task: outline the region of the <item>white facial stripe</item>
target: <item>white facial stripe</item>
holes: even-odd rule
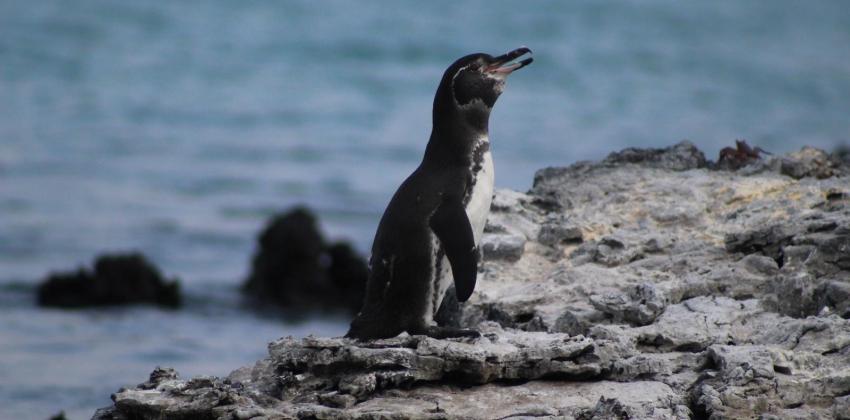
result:
[[[465,105],[461,105],[457,100],[455,93],[455,79],[459,76],[461,72],[467,69],[471,66],[471,63],[461,68],[452,76],[451,88],[452,98],[455,105],[461,109],[464,109],[473,105],[474,101]]]
[[[459,74],[463,71],[467,69],[471,66],[471,63],[467,65],[463,67],[462,67],[453,75],[452,80],[452,88],[454,88],[454,84],[455,80]]]

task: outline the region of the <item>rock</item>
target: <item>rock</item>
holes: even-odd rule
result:
[[[553,332],[557,332],[566,333],[570,335],[585,335],[591,324],[587,321],[585,316],[581,318],[569,311],[568,311],[556,319],[552,329]]]
[[[169,307],[178,307],[181,303],[180,289],[178,280],[165,280],[159,270],[141,254],[127,254],[103,255],[96,259],[93,271],[81,268],[74,272],[55,273],[48,276],[38,287],[37,300],[39,305],[65,308],[146,303]]]
[[[171,381],[179,379],[177,371],[172,368],[167,368],[156,367],[150,375],[148,381],[138,385],[138,388],[145,390],[154,389],[162,383],[166,381]]]
[[[615,236],[606,236],[597,241],[589,242],[582,245],[575,250],[570,256],[576,265],[592,262],[598,263],[609,267],[613,267],[629,263],[644,257],[643,251],[640,247],[628,246],[622,239]]]
[[[357,306],[362,303],[363,290],[369,275],[369,269],[364,259],[353,248],[350,244],[343,242],[338,242],[330,245],[327,249],[327,254],[330,259],[330,265],[327,270],[328,276],[338,292],[345,296],[350,308],[361,309]]]
[[[663,294],[651,283],[644,283],[636,286],[626,294],[614,293],[599,295],[591,295],[588,300],[599,310],[609,315],[616,322],[626,322],[638,326],[650,324],[664,311],[666,304]]]
[[[534,415],[579,415],[582,409],[592,408],[603,395],[617,394],[628,411],[637,416],[655,413],[661,418],[678,418],[671,414],[684,404],[667,384],[651,381],[621,383],[603,379],[608,375],[603,367],[612,362],[616,354],[605,351],[597,352],[592,339],[557,334],[504,331],[493,323],[482,327],[483,336],[472,341],[438,340],[420,336],[403,336],[391,339],[360,342],[342,338],[281,339],[269,345],[269,358],[250,369],[237,370],[227,380],[209,379],[190,381],[162,380],[154,390],[130,389],[119,391],[115,396],[116,405],[108,415],[149,418],[154,411],[170,419],[180,416],[236,417],[237,410],[266,410],[263,415],[304,418],[373,416],[381,413],[400,418],[431,418],[428,413],[444,416],[470,418]],[[539,378],[560,381],[552,387],[543,382],[512,386],[506,395],[504,381],[526,381]],[[468,387],[469,399],[459,399],[446,389],[458,386]],[[278,378],[273,388],[253,378]],[[600,382],[571,382],[596,378]],[[470,408],[469,401],[476,401],[476,406]],[[100,418],[110,418],[101,411]]]
[[[704,154],[688,141],[684,141],[668,148],[654,149],[628,148],[621,151],[611,153],[603,162],[603,164],[612,165],[620,165],[626,163],[636,163],[646,167],[650,167],[675,171],[683,171],[693,169],[703,168],[707,166],[707,162]]]
[[[728,252],[741,252],[747,254],[758,252],[775,260],[779,260],[783,258],[782,249],[791,244],[791,240],[794,236],[794,232],[789,232],[783,225],[774,225],[764,228],[731,233],[725,237],[725,245]]]
[[[260,235],[258,250],[253,259],[251,273],[244,285],[245,292],[254,298],[290,309],[344,309],[351,313],[356,313],[362,305],[368,270],[365,260],[355,252],[349,244],[342,242],[328,244],[319,230],[316,218],[307,208],[296,208],[274,217]]]
[[[485,234],[482,239],[481,248],[483,252],[483,257],[488,260],[493,259],[498,260],[515,261],[521,258],[526,241],[525,237],[519,235],[503,234]]]
[[[828,308],[828,312],[833,312],[845,319],[850,319],[850,282],[835,279],[833,280],[827,280],[820,284],[814,294],[817,301],[815,307],[818,308],[818,313]]]
[[[630,401],[624,403],[621,398],[607,398],[602,395],[592,410],[584,410],[575,417],[580,420],[608,420],[612,419],[625,420],[640,418],[675,419],[685,419],[692,418],[692,414],[682,401],[673,400],[676,405],[659,410],[651,406],[647,407],[642,405],[635,404]]]
[[[580,228],[562,219],[555,219],[546,221],[542,224],[536,241],[544,245],[553,246],[564,244],[577,243],[582,242],[583,236]]]
[[[850,419],[850,396],[843,396],[835,399],[836,404],[833,408],[832,414],[834,419],[841,420]]]
[[[807,146],[801,150],[790,154],[787,159],[782,159],[780,165],[780,172],[793,178],[798,179],[806,177],[814,177],[820,179],[828,178],[837,174],[837,166],[835,162],[831,160],[828,154],[822,150]]]
[[[717,170],[688,142],[667,149],[627,149],[600,161],[540,170],[529,193],[497,190],[485,235],[485,254],[474,295],[462,305],[448,296],[439,316],[442,323],[481,330],[481,338],[444,340],[404,335],[390,339],[361,342],[340,338],[279,339],[269,346],[269,356],[222,379],[182,380],[168,374],[150,390],[142,386],[117,392],[114,406],[99,411],[96,418],[172,418],[191,415],[225,419],[238,418],[557,418],[603,419],[616,418],[850,418],[850,244],[850,190],[844,164],[825,165],[814,151],[756,159],[737,170]],[[798,180],[781,172],[781,161],[802,162]]]
[[[765,151],[757,147],[753,148],[741,141],[736,141],[737,148],[724,148],[717,163],[710,163],[709,166],[716,169],[738,171],[746,176],[766,171],[776,172],[798,180],[809,177],[824,179],[836,176],[847,176],[850,172],[850,161],[846,157],[844,150],[840,146],[833,154],[828,154],[822,150],[807,146],[796,152],[783,156],[774,156],[766,159],[761,156]]]
[[[514,212],[522,208],[523,205],[529,202],[530,198],[524,194],[515,191],[504,189],[499,189],[493,198],[491,205],[491,212]]]
[[[718,368],[721,375],[725,377],[724,382],[731,385],[745,385],[747,382],[761,378],[766,379],[771,379],[775,377],[773,358],[770,351],[763,346],[740,346],[716,345],[709,348],[708,353],[714,364]]]

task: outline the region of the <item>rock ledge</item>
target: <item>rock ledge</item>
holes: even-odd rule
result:
[[[258,418],[380,419],[553,418],[601,419],[776,418],[850,418],[850,172],[846,164],[812,147],[784,156],[757,159],[734,171],[719,168],[688,142],[665,149],[627,149],[597,163],[587,162],[539,171],[530,192],[497,191],[485,235],[479,285],[471,300],[446,316],[462,325],[481,329],[483,336],[473,340],[442,340],[406,335],[386,340],[359,342],[341,338],[284,338],[269,344],[269,356],[224,378],[203,377],[182,381],[172,369],[157,369],[146,383],[113,394],[114,405],[97,411],[97,419],[180,418],[241,419]]]

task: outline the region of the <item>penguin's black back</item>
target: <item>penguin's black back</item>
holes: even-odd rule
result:
[[[422,163],[401,185],[392,198],[383,215],[374,239],[370,261],[370,274],[363,308],[353,322],[347,336],[362,339],[392,337],[406,330],[412,334],[428,329],[436,306],[441,298],[439,287],[433,280],[443,278],[437,270],[444,270],[444,257],[448,259],[460,300],[466,300],[474,289],[478,258],[472,230],[466,208],[476,181],[475,172],[481,169],[481,158],[490,146],[486,140],[490,110],[500,92],[497,79],[483,76],[480,70],[483,64],[494,60],[487,54],[473,54],[460,58],[446,70],[435,95],[432,118],[433,128]]]
[[[463,200],[466,190],[466,182],[458,183],[458,179],[467,180],[468,166],[426,159],[402,184],[393,196],[382,217],[374,239],[370,261],[370,274],[363,309],[352,324],[348,336],[364,338],[392,337],[406,330],[424,328],[422,314],[432,309],[426,307],[434,272],[434,256],[438,251],[433,248],[433,233],[428,221],[444,200]]]

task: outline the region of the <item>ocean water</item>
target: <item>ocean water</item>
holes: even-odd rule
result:
[[[844,0],[682,3],[670,0],[514,3],[486,1],[380,2],[176,1],[0,0],[0,419],[45,418],[64,409],[70,418],[88,418],[96,407],[108,405],[111,391],[143,381],[155,365],[174,366],[184,375],[225,374],[262,356],[267,342],[284,335],[341,335],[348,320],[320,315],[294,320],[246,309],[236,290],[247,273],[256,234],[271,214],[301,202],[317,210],[329,238],[348,238],[365,254],[384,206],[396,187],[418,163],[429,135],[431,101],[442,71],[457,57],[476,51],[498,54],[525,44],[535,51],[535,63],[512,76],[490,119],[497,186],[525,190],[537,168],[599,158],[622,147],[664,146],[688,138],[714,159],[719,149],[741,138],[777,154],[810,145],[831,149],[850,140],[850,5]],[[71,311],[37,309],[34,304],[34,285],[49,272],[89,264],[98,252],[142,250],[170,276],[181,277],[189,302],[185,310],[169,311],[143,307]]]

